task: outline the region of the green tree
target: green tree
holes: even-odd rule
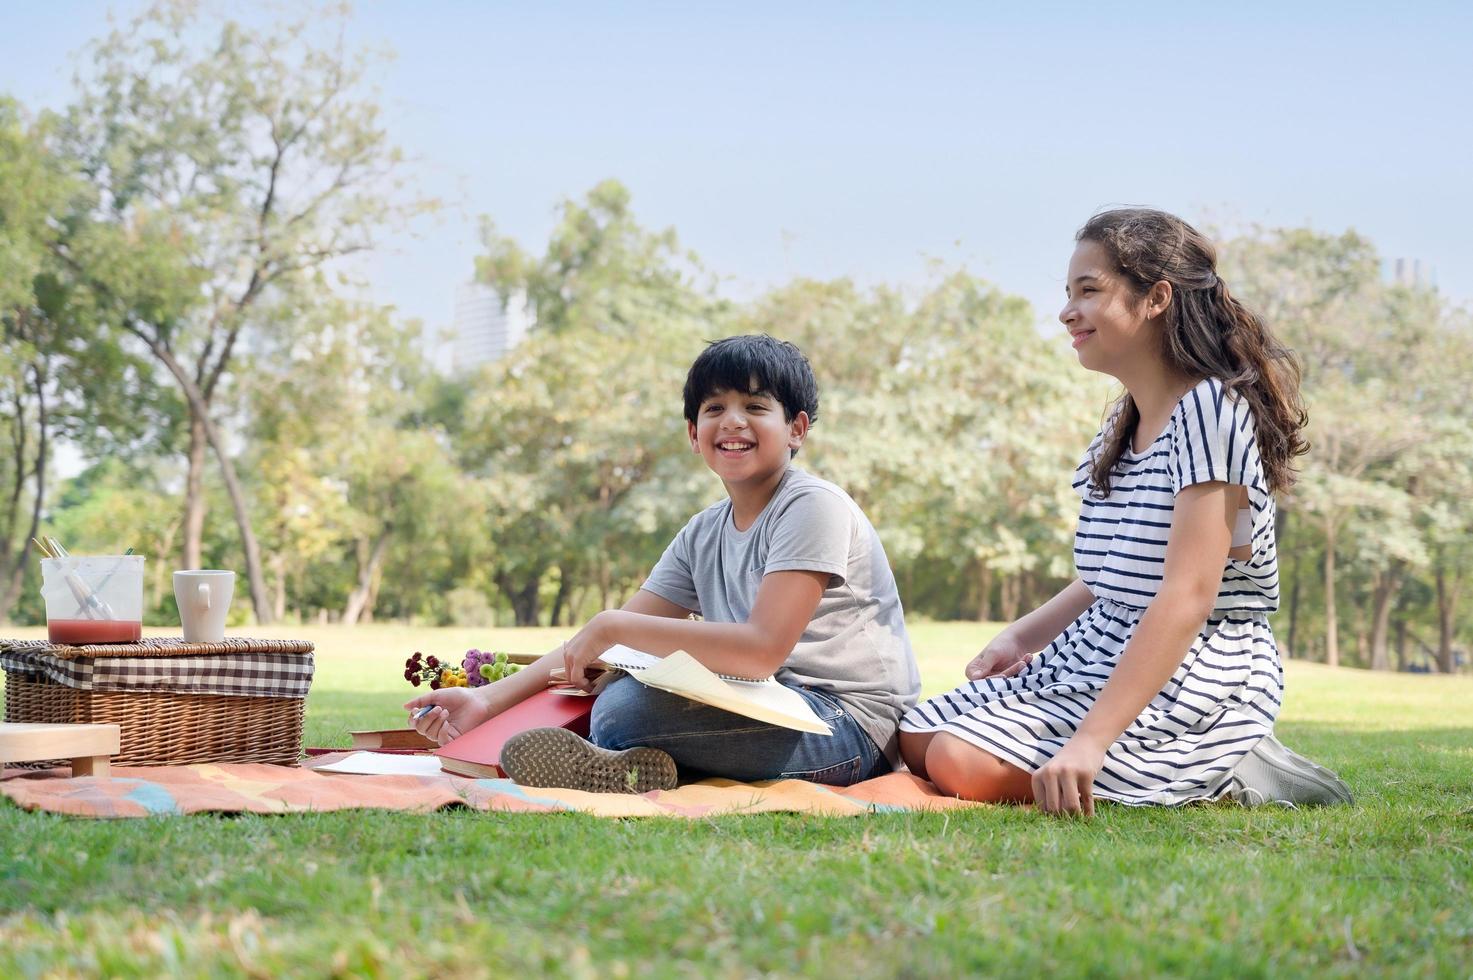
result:
[[[1454,646],[1459,633],[1457,614],[1461,597],[1469,581],[1468,569],[1473,566],[1473,405],[1467,397],[1467,379],[1473,375],[1473,317],[1467,309],[1442,306],[1439,319],[1441,330],[1423,356],[1425,363],[1435,369],[1435,384],[1429,385],[1426,401],[1437,409],[1428,411],[1426,443],[1411,466],[1418,491],[1416,519],[1428,557],[1426,571],[1435,606],[1437,640],[1435,658],[1439,671],[1454,671]]]
[[[944,275],[913,302],[887,287],[862,293],[850,282],[796,282],[762,297],[736,324],[740,331],[765,331],[795,342],[810,356],[821,385],[820,418],[804,451],[809,467],[847,489],[873,521],[900,576],[907,607],[943,616],[1014,617],[1045,588],[1072,575],[1071,532],[1079,501],[1069,488],[1070,476],[1106,402],[1106,388],[1076,365],[1060,341],[1039,335],[1030,305],[962,272]]]
[[[1374,246],[1353,231],[1335,237],[1304,229],[1259,230],[1225,243],[1223,268],[1227,279],[1301,357],[1310,420],[1308,434],[1312,452],[1304,459],[1300,483],[1283,504],[1285,522],[1301,521],[1313,525],[1321,542],[1326,663],[1340,664],[1339,560],[1348,548],[1342,536],[1360,514],[1396,514],[1403,507],[1385,482],[1389,464],[1426,443],[1425,405],[1418,396],[1425,343],[1436,323],[1429,322],[1423,298],[1384,284]],[[1359,549],[1359,556],[1383,564],[1382,593],[1394,597],[1409,554],[1414,550],[1404,521],[1398,525],[1402,541],[1383,539],[1379,548]],[[1290,583],[1291,604],[1300,593]]]
[[[306,295],[325,289],[339,259],[372,247],[376,230],[425,206],[420,200],[400,203],[395,187],[400,158],[378,123],[378,107],[363,91],[370,57],[344,50],[342,10],[313,11],[295,22],[256,31],[229,20],[214,26],[193,2],[161,3],[90,49],[92,72],[69,119],[67,142],[96,191],[93,232],[64,254],[118,313],[123,327],[144,344],[182,394],[189,417],[183,559],[188,568],[199,565],[205,508],[203,477],[207,448],[215,454],[240,534],[252,605],[260,623],[274,616],[245,490],[225,439],[221,410],[244,340],[252,332],[268,334],[280,325],[278,314]]]
[[[685,370],[723,309],[697,280],[700,265],[680,248],[673,232],[649,233],[634,220],[627,190],[611,180],[595,187],[583,202],[566,201],[544,254],[536,260],[487,224],[485,256],[478,262],[479,276],[506,297],[523,292],[536,310],[537,325],[523,345],[473,379],[460,446],[461,460],[486,482],[495,581],[522,626],[539,621],[542,581],[552,571],[560,584],[554,611],[565,609],[580,583],[597,590],[600,604],[611,604],[647,570],[681,523],[718,490],[688,461],[680,397]]]
[[[242,384],[251,417],[249,454],[264,541],[271,543],[268,562],[276,609],[285,614],[288,579],[312,581],[312,601],[332,608],[346,624],[372,620],[381,602],[397,615],[443,615],[442,597],[482,554],[465,532],[480,525],[481,506],[473,479],[459,470],[432,401],[441,394],[420,351],[418,325],[399,322],[390,310],[327,295],[310,307],[299,307],[245,359]]]
[[[0,481],[5,502],[0,517],[0,618],[4,618],[19,597],[48,497],[48,473],[54,446],[61,439],[98,453],[127,454],[149,431],[168,430],[167,404],[159,412],[151,403],[156,389],[146,368],[119,348],[114,328],[77,287],[69,269],[55,259],[55,249],[73,232],[69,218],[84,190],[68,160],[54,153],[48,144],[50,118],[28,125],[14,102],[0,98],[0,404],[8,451],[0,454]]]

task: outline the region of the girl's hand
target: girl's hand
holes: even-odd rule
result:
[[[1035,805],[1044,812],[1055,814],[1082,814],[1088,817],[1094,814],[1092,790],[1093,781],[1103,765],[1105,750],[1076,737],[1067,742],[1057,755],[1032,775],[1032,788]]]
[[[1009,630],[1004,630],[987,645],[965,668],[965,675],[968,680],[975,681],[995,676],[1012,677],[1022,672],[1032,660],[1033,654],[1011,635]]]
[[[454,687],[437,690],[416,697],[405,703],[404,707],[410,711],[410,724],[415,730],[442,745],[479,725],[499,712],[500,708],[479,692],[490,691],[488,686],[480,688]],[[416,718],[421,709],[432,705],[430,712]]]

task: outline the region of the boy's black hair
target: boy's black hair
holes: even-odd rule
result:
[[[712,342],[697,358],[689,370],[683,393],[685,418],[694,424],[697,420],[702,402],[719,391],[735,391],[769,395],[783,405],[785,421],[791,422],[799,412],[807,412],[810,424],[816,421],[818,413],[818,396],[817,383],[808,360],[794,344],[762,334],[735,336]]]

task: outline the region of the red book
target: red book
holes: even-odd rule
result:
[[[440,747],[436,752],[445,771],[475,778],[499,778],[505,775],[499,767],[501,749],[510,737],[531,729],[543,727],[565,728],[583,737],[588,736],[592,706],[597,697],[560,695],[550,689],[541,691]]]

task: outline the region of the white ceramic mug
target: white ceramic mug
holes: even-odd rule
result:
[[[183,637],[186,642],[201,643],[221,642],[224,637],[224,626],[232,598],[235,572],[226,570],[185,570],[173,572],[174,590],[183,629]]]

